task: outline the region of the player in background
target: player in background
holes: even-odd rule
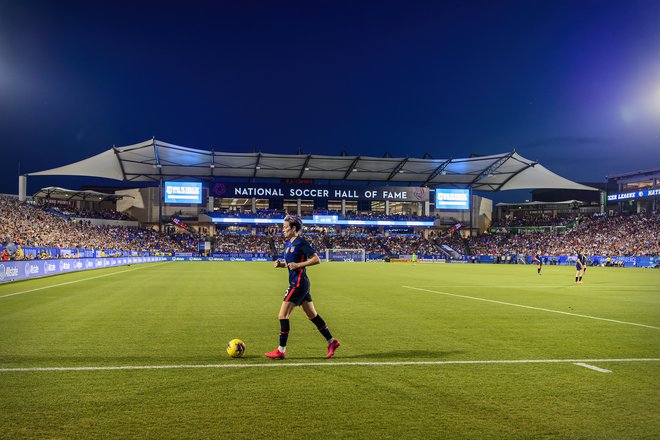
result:
[[[583,254],[583,250],[581,248],[578,252],[576,262],[576,273],[575,282],[579,284],[583,283],[582,282],[582,278],[584,269],[584,264],[585,258]]]
[[[582,282],[582,278],[586,272],[587,268],[587,263],[588,259],[583,249],[582,254],[582,274],[580,277],[580,282]]]
[[[537,265],[537,272],[538,276],[541,276],[541,272],[542,266],[543,264],[541,254],[541,250],[537,251],[536,255],[532,257],[532,262],[535,262]]]
[[[338,340],[333,338],[325,322],[315,310],[310,293],[310,282],[306,272],[306,267],[321,263],[316,252],[306,240],[299,235],[302,228],[302,221],[299,217],[287,215],[283,223],[283,234],[286,241],[284,252],[284,262],[277,259],[274,263],[275,268],[287,268],[289,275],[289,286],[285,294],[278,316],[280,324],[279,346],[271,352],[265,353],[266,357],[273,359],[284,359],[286,355],[286,348],[290,327],[290,316],[296,306],[301,306],[305,314],[317,328],[328,343],[327,359],[331,358],[340,344]]]

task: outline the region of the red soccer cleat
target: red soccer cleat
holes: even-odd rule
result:
[[[265,356],[272,359],[283,359],[286,357],[286,353],[284,352],[282,352],[277,348],[271,352],[265,353]]]
[[[326,359],[330,359],[334,354],[336,349],[340,346],[340,342],[336,339],[334,339],[328,346],[328,353],[326,357]]]

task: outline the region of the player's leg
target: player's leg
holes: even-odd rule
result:
[[[325,358],[331,358],[334,354],[335,351],[340,345],[339,341],[332,337],[327,325],[321,316],[318,314],[310,297],[310,301],[305,301],[300,305],[308,318],[317,328],[321,334],[326,340],[328,343],[328,354]]]
[[[268,357],[274,359],[285,359],[286,346],[290,329],[290,321],[289,319],[292,312],[295,308],[296,304],[292,302],[284,301],[281,306],[278,316],[280,323],[280,327],[279,346],[271,352],[264,354]]]
[[[282,303],[278,317],[280,322],[280,335],[279,339],[280,343],[278,348],[282,353],[286,353],[286,346],[290,329],[290,316],[292,312],[295,308],[295,303],[285,301]]]

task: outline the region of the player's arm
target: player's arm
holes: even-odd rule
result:
[[[286,262],[278,259],[277,258],[274,262],[274,267],[277,268],[283,268],[287,267]]]
[[[320,259],[316,253],[315,253],[305,261],[304,262],[296,263],[294,262],[288,263],[288,267],[292,270],[310,266],[320,264]]]

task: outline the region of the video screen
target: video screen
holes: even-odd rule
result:
[[[202,182],[179,182],[171,181],[169,182],[164,182],[164,203],[181,204],[202,204]]]
[[[445,189],[437,188],[435,191],[435,209],[454,210],[468,210],[470,207],[469,197],[470,193],[468,189]]]

